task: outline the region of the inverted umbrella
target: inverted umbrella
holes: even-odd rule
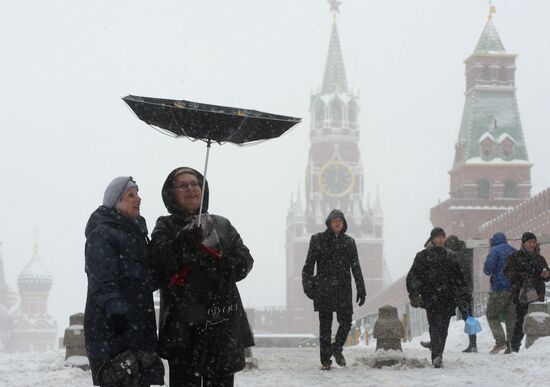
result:
[[[219,144],[230,142],[238,145],[251,144],[281,136],[286,131],[301,121],[300,118],[278,115],[253,110],[206,104],[183,100],[162,99],[136,96],[130,95],[122,98],[141,120],[165,133],[175,137],[185,136],[194,141],[199,140],[206,142],[207,150],[204,171],[204,176],[199,214],[199,226],[202,210],[210,147],[213,141]]]

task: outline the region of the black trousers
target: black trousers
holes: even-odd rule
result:
[[[169,387],[234,387],[234,375],[226,375],[216,378],[212,378],[202,377],[194,373],[194,371],[189,368],[189,362],[185,359],[176,357],[168,360],[169,364]],[[201,385],[201,378],[203,383]]]
[[[429,327],[430,338],[431,344],[431,355],[432,361],[437,357],[442,356],[445,347],[448,330],[451,316],[446,313],[442,314],[442,313],[430,310],[426,310]]]
[[[528,311],[529,304],[524,304],[516,303],[516,320],[512,336],[511,345],[511,350],[518,351],[521,345],[522,340],[524,335],[523,328],[523,323],[526,315]]]
[[[336,312],[337,320],[339,325],[335,339],[334,345],[331,344],[333,313],[332,311],[319,311],[320,333],[319,337],[320,345],[320,357],[321,363],[331,363],[330,357],[331,359],[333,348],[335,352],[341,352],[349,332],[351,328],[352,314],[351,312]]]

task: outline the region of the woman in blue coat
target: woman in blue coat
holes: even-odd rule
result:
[[[92,213],[86,227],[85,268],[88,279],[88,286],[84,325],[84,334],[94,385],[113,387],[141,387],[164,384],[164,371],[162,363],[156,352],[157,340],[153,293],[157,286],[153,276],[151,255],[145,220],[139,213],[141,200],[138,194],[138,187],[132,178],[123,176],[113,180],[106,189],[102,206]]]

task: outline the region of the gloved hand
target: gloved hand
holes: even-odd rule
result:
[[[366,296],[366,292],[362,291],[364,292],[358,292],[357,295],[356,301],[358,304],[360,306],[364,305]]]
[[[413,308],[423,307],[424,306],[422,298],[420,295],[412,295],[414,296],[409,296],[410,300],[410,303]]]
[[[202,228],[197,226],[193,224],[185,226],[184,228],[177,232],[176,236],[176,240],[180,247],[191,251],[195,251],[203,240],[204,238]]]
[[[152,366],[156,363],[161,362],[161,360],[156,352],[146,350],[138,349],[134,351],[141,369],[142,367],[143,369],[148,368]]]

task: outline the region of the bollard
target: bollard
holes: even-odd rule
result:
[[[526,337],[525,347],[529,348],[539,337],[550,336],[550,315],[548,312],[548,308],[547,304],[540,302],[536,302],[529,304],[528,313],[523,324],[523,330]]]
[[[376,350],[382,349],[387,350],[397,350],[402,351],[401,340],[404,336],[404,331],[403,326],[397,315],[397,308],[387,305],[379,308],[378,319],[375,324],[373,335],[377,340],[377,345]]]
[[[63,343],[66,348],[65,365],[76,367],[86,370],[90,369],[85,346],[83,327],[84,315],[83,313],[78,313],[70,316],[70,326],[65,330]]]
[[[386,351],[391,350],[402,352],[401,340],[404,336],[404,331],[403,326],[398,317],[397,308],[387,305],[380,308],[379,307],[378,318],[374,326],[373,336],[377,339],[376,352],[382,350]],[[378,368],[386,366],[391,366],[398,364],[402,361],[402,355],[382,353],[376,360],[375,365]]]

